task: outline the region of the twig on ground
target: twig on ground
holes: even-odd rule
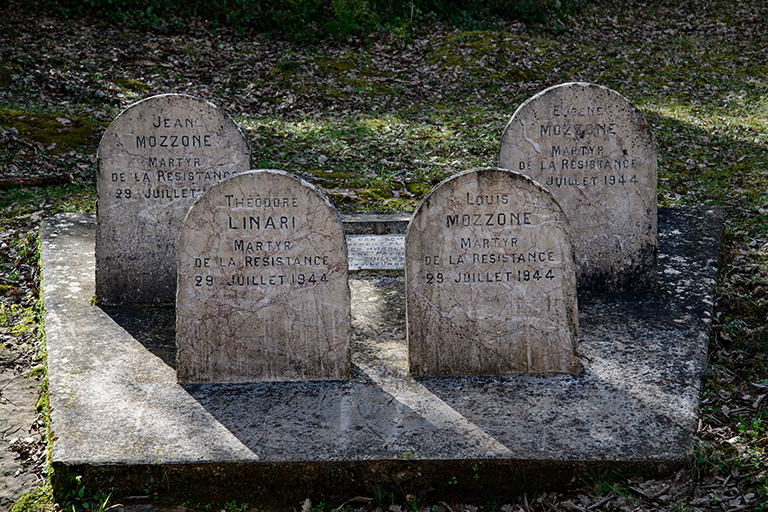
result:
[[[589,506],[588,506],[586,510],[593,510],[598,508],[609,502],[617,497],[616,491],[612,491],[611,494],[602,500],[593,504]]]

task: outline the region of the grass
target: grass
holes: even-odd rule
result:
[[[65,212],[95,213],[96,197],[95,183],[66,184],[48,187],[28,187],[16,188],[0,191],[0,225],[13,225],[19,220],[36,213],[38,217]]]
[[[240,120],[239,124],[252,142],[251,149],[256,158],[256,167],[292,169],[316,185],[329,189],[339,208],[349,209],[340,196],[331,191],[338,188],[355,189],[360,200],[353,203],[354,209],[386,211],[413,210],[428,190],[420,184],[436,184],[451,174],[457,154],[467,148],[463,134],[446,127],[440,119],[426,121],[391,115],[376,117],[366,114],[354,114],[343,118],[336,117],[323,119],[305,118],[293,120],[278,119]],[[474,166],[492,165],[478,158],[473,162]]]

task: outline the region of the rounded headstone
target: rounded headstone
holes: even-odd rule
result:
[[[572,226],[577,264],[577,276],[580,289],[605,290],[655,289],[657,248],[657,155],[651,128],[637,108],[617,92],[601,86],[584,83],[568,83],[549,88],[529,99],[517,109],[505,129],[501,139],[499,166],[530,176],[549,190],[565,211]]]
[[[416,211],[406,234],[406,315],[411,375],[482,375],[532,373],[572,373],[580,371],[575,351],[578,337],[578,316],[573,248],[566,216],[551,194],[531,179],[508,170],[490,168],[467,171],[445,180],[427,195]]]
[[[107,304],[173,303],[176,289],[176,248],[181,225],[191,203],[215,183],[250,168],[250,155],[246,140],[234,121],[211,103],[186,95],[166,94],[145,99],[127,108],[111,123],[100,142],[97,159],[98,219],[95,250],[96,262],[96,297]]]
[[[179,382],[241,382],[348,378],[350,372],[349,345],[351,333],[351,310],[346,242],[340,215],[325,196],[309,183],[281,171],[262,170],[242,173],[211,187],[189,210],[179,237],[176,313],[177,375]]]

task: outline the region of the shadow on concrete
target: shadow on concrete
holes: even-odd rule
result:
[[[143,307],[111,306],[101,305],[100,308],[117,324],[143,345],[151,353],[158,357],[171,368],[176,369],[175,320],[175,306],[151,306]]]

